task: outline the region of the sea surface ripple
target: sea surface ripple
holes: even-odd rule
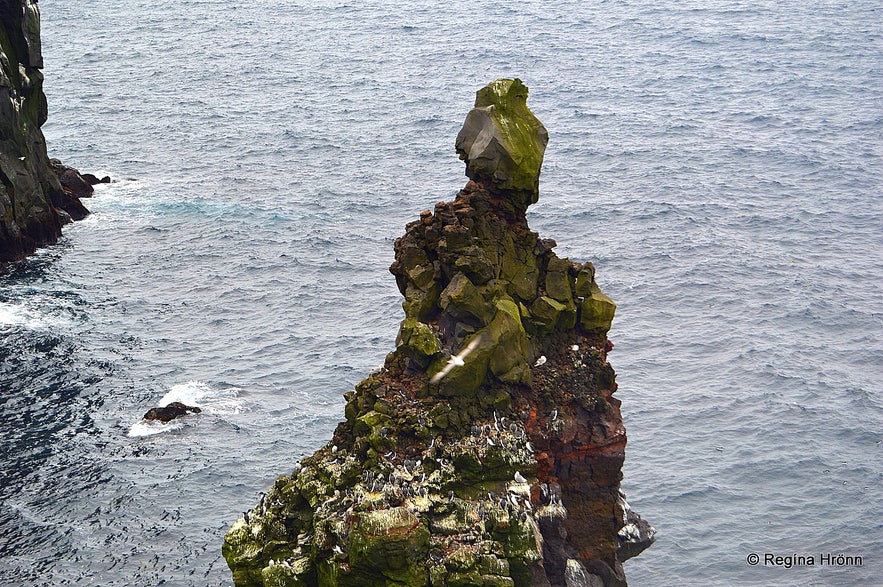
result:
[[[658,543],[624,567],[632,585],[871,585],[883,575],[883,291],[883,108],[883,10],[875,3],[831,0],[524,2],[404,2],[169,0],[42,0],[49,153],[80,169],[117,179],[86,202],[93,215],[66,229],[62,241],[0,275],[0,585],[229,585],[232,579],[219,550],[224,532],[274,479],[325,442],[342,416],[343,395],[392,350],[402,301],[387,270],[394,240],[418,213],[455,194],[466,180],[452,143],[478,88],[496,77],[520,77],[531,89],[530,106],[551,132],[538,202],[528,214],[532,228],[558,241],[558,255],[595,262],[601,287],[620,304],[611,335],[629,441],[623,486],[633,507],[659,529]],[[158,430],[138,422],[146,409],[174,399],[198,403],[205,411]],[[816,556],[816,566],[748,565],[750,553]],[[821,552],[864,557],[862,566],[819,567]]]

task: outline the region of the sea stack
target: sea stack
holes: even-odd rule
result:
[[[260,504],[236,521],[225,537],[223,551],[237,586],[601,586],[626,586],[621,562],[651,545],[655,531],[629,508],[619,489],[626,441],[614,373],[606,358],[613,346],[606,337],[616,306],[597,286],[593,264],[556,257],[554,242],[531,232],[524,213],[539,197],[539,178],[548,132],[526,106],[528,90],[519,79],[498,79],[480,90],[455,143],[470,179],[452,202],[441,202],[411,223],[397,242],[391,271],[404,298],[404,314],[395,346],[382,367],[346,394],[345,417],[328,444],[276,481]]]
[[[39,9],[35,0],[4,0],[0,5],[0,176],[4,189],[0,189],[0,267],[9,262],[16,261],[34,252],[37,247],[56,242],[65,223],[85,217],[89,213],[75,194],[64,188],[48,158],[45,140],[40,127],[47,121],[48,107],[42,88],[43,83]]]

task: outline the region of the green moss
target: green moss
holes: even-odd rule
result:
[[[289,563],[280,563],[264,567],[261,572],[261,578],[263,587],[307,587],[310,583],[310,574],[313,569],[309,559],[301,557]]]
[[[519,243],[513,234],[507,233],[503,240],[500,261],[500,278],[507,283],[507,291],[520,300],[531,301],[536,297],[539,274],[539,270],[536,265],[536,259],[533,253],[533,243]]]
[[[466,155],[468,176],[476,181],[489,183],[499,189],[507,191],[514,210],[522,212],[538,198],[539,176],[548,135],[547,131],[527,106],[528,88],[518,79],[498,79],[478,91],[476,95],[475,107],[470,111],[456,141],[457,151]]]
[[[359,513],[350,531],[347,551],[350,564],[355,570],[365,569],[375,573],[379,571],[388,579],[409,585],[424,585],[429,581],[425,562],[429,547],[429,531],[406,507],[395,507],[390,509]]]
[[[610,329],[617,305],[596,286],[598,285],[593,285],[591,292],[582,300],[581,309],[580,324],[583,329],[589,332],[596,332],[605,333]]]
[[[547,295],[560,302],[565,303],[572,302],[571,282],[567,273],[557,271],[551,272],[551,271],[546,274],[545,287]]]
[[[432,330],[428,325],[413,318],[406,318],[401,324],[396,343],[398,347],[406,347],[410,353],[428,357],[440,352],[441,348],[440,342]]]
[[[583,297],[590,295],[594,283],[595,269],[592,263],[586,262],[576,276],[575,290],[576,296]]]
[[[457,273],[440,295],[439,304],[442,310],[459,320],[474,322],[481,325],[488,324],[494,316],[495,310],[491,300],[495,291],[487,286],[476,287],[464,273]]]
[[[425,289],[418,288],[414,285],[408,285],[405,292],[405,300],[401,303],[407,317],[413,318],[425,322],[429,320],[437,311],[437,305],[441,291],[441,287],[435,280]]]
[[[566,305],[547,296],[541,296],[535,300],[530,309],[532,321],[538,327],[541,332],[547,333],[553,331],[557,324],[560,316],[567,308]]]

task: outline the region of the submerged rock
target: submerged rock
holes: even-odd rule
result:
[[[403,296],[404,317],[395,348],[382,367],[346,394],[345,418],[327,445],[295,466],[293,474],[280,477],[259,504],[235,523],[225,537],[223,551],[237,585],[465,585],[504,586],[625,585],[621,553],[633,557],[653,540],[638,546],[629,530],[627,506],[619,490],[626,438],[619,409],[614,372],[606,358],[613,346],[606,337],[616,306],[597,286],[593,264],[560,259],[553,253],[554,241],[542,239],[529,229],[524,213],[535,197],[547,133],[526,106],[527,88],[518,80],[497,80],[479,92],[476,105],[488,114],[468,115],[457,149],[467,153],[467,165],[482,157],[501,163],[473,166],[470,180],[452,203],[442,202],[406,227],[406,234],[395,242],[395,260],[390,269]],[[521,139],[495,138],[497,148],[474,150],[482,133],[496,133],[502,128],[524,133]],[[516,157],[505,141],[519,148]]]
[[[0,181],[4,185],[0,192],[0,268],[5,263],[18,260],[33,252],[37,247],[56,242],[61,233],[61,224],[84,217],[89,213],[75,194],[65,191],[50,166],[44,137],[40,129],[47,119],[48,108],[42,88],[43,83],[39,9],[35,0],[17,0],[0,3]]]

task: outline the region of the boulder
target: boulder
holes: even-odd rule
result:
[[[200,413],[202,410],[198,407],[192,406],[188,406],[180,402],[172,402],[165,406],[152,408],[145,413],[143,419],[148,421],[157,420],[165,423],[182,416],[192,413]]]
[[[539,196],[539,176],[549,133],[527,106],[528,89],[521,80],[517,79],[499,79],[489,84],[477,92],[474,108],[469,112],[455,143],[456,152],[466,161],[466,176],[487,188],[503,195],[511,205],[511,211],[523,214],[529,205],[536,202]]]
[[[76,198],[81,198],[92,197],[94,190],[92,186],[100,182],[95,176],[90,174],[90,177],[95,179],[94,183],[90,181],[76,169],[63,164],[57,159],[50,159],[50,164],[54,173],[65,191]]]

